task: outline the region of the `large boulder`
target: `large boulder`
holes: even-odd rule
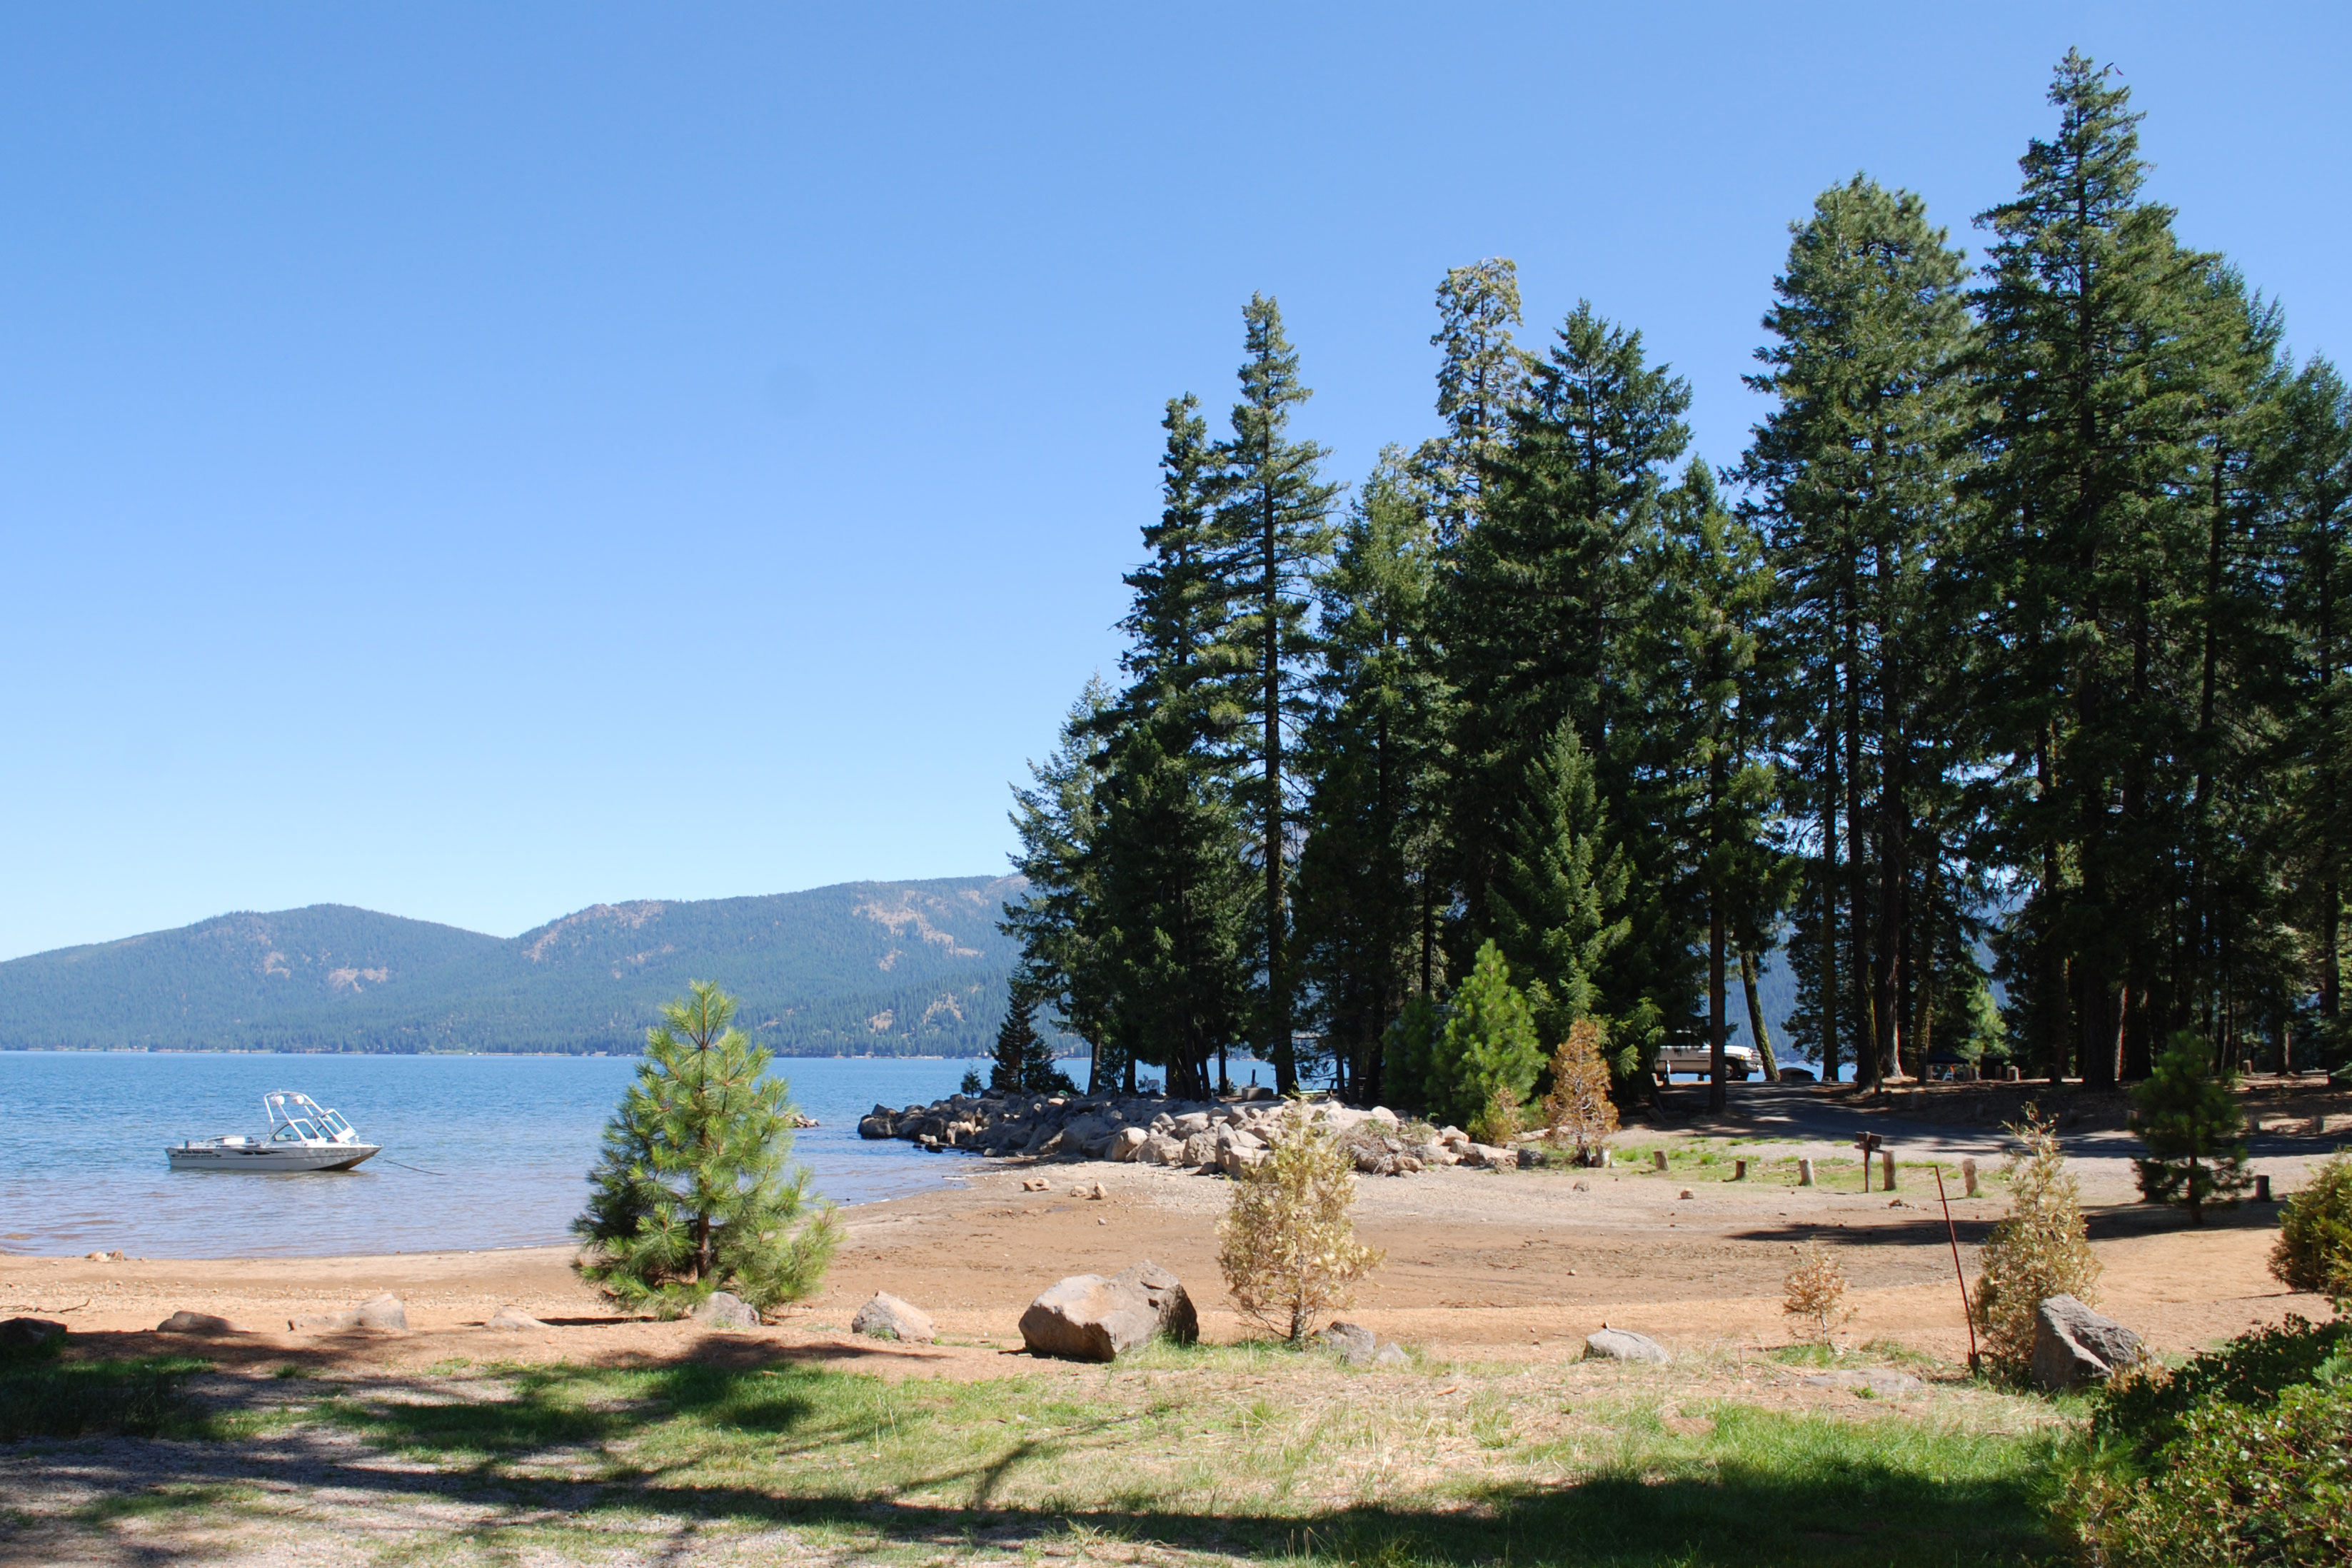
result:
[[[2036,1383],[2046,1391],[2063,1392],[2087,1384],[2105,1383],[2114,1374],[2147,1358],[2141,1338],[2125,1326],[2095,1312],[2072,1295],[2059,1295],[2038,1302],[2030,1370]]]
[[[1218,1163],[1220,1150],[1215,1135],[1205,1132],[1196,1132],[1185,1138],[1177,1163],[1186,1166],[1198,1167],[1214,1166]]]
[[[1026,1347],[1032,1354],[1104,1363],[1160,1334],[1185,1343],[1198,1338],[1197,1314],[1187,1292],[1174,1275],[1146,1259],[1110,1278],[1089,1274],[1065,1278],[1039,1296],[1024,1312],[1019,1323]]]
[[[1597,1358],[1664,1364],[1671,1361],[1671,1353],[1656,1341],[1640,1333],[1605,1327],[1586,1338],[1586,1354],[1588,1359]]]
[[[243,1331],[228,1321],[218,1316],[183,1310],[175,1311],[157,1326],[158,1332],[208,1336],[236,1334]]]
[[[1181,1141],[1164,1133],[1150,1135],[1139,1153],[1139,1159],[1143,1163],[1160,1165],[1174,1165],[1181,1163],[1185,1145]]]
[[[746,1331],[757,1329],[761,1323],[757,1310],[736,1296],[727,1291],[715,1291],[693,1310],[692,1316],[708,1329],[725,1331]]]
[[[1333,1321],[1327,1326],[1315,1337],[1327,1347],[1336,1352],[1342,1362],[1351,1365],[1371,1362],[1378,1353],[1379,1342],[1371,1331],[1360,1325],[1344,1321]]]
[[[1120,1130],[1112,1136],[1108,1151],[1108,1158],[1115,1162],[1130,1163],[1137,1160],[1151,1136],[1143,1128],[1129,1126]]]
[[[936,1330],[931,1319],[919,1308],[888,1293],[878,1293],[861,1307],[852,1321],[852,1332],[862,1335],[907,1342],[928,1343],[936,1339]]]
[[[550,1326],[516,1306],[509,1304],[501,1306],[486,1322],[486,1329],[502,1332],[521,1332],[544,1330]]]

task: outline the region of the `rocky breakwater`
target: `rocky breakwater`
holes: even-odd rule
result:
[[[1288,1106],[1269,1097],[1202,1102],[1108,1095],[1041,1097],[961,1095],[898,1110],[879,1105],[858,1123],[860,1135],[869,1139],[899,1138],[936,1152],[961,1151],[988,1157],[1108,1161],[1234,1173],[1261,1162],[1284,1132]],[[1349,1144],[1360,1173],[1402,1176],[1435,1166],[1458,1164],[1501,1169],[1541,1162],[1540,1151],[1504,1149],[1476,1143],[1458,1129],[1410,1121],[1383,1107],[1355,1109],[1329,1102],[1309,1102],[1309,1113]]]

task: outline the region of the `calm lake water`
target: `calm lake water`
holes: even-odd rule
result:
[[[476,1249],[562,1243],[582,1205],[603,1131],[637,1065],[633,1058],[505,1057],[0,1052],[0,1252],[52,1255],[119,1248],[135,1257],[217,1258]],[[796,1133],[794,1151],[825,1197],[850,1205],[939,1186],[969,1170],[969,1156],[923,1154],[905,1142],[860,1140],[855,1123],[878,1101],[899,1106],[953,1093],[970,1062],[937,1059],[790,1058],[776,1062],[801,1109],[823,1125]],[[276,1176],[169,1171],[163,1146],[185,1138],[267,1130],[259,1097],[278,1089],[296,1089],[341,1112],[383,1152],[355,1172]]]

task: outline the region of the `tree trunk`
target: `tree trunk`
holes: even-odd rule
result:
[[[1776,1083],[1781,1081],[1781,1074],[1761,1008],[1758,984],[1756,958],[1743,948],[1738,954],[1748,1022],[1759,1058],[1765,1080]]]
[[[1286,971],[1284,872],[1284,763],[1281,730],[1280,597],[1276,504],[1270,484],[1264,496],[1262,526],[1264,637],[1263,701],[1265,809],[1265,829],[1266,953],[1270,1046],[1278,1094],[1288,1095],[1296,1089],[1297,1076],[1293,1054],[1291,999]]]
[[[1709,1018],[1710,1044],[1709,1109],[1719,1112],[1727,1107],[1727,1068],[1726,1024],[1726,926],[1720,891],[1711,895],[1709,916]]]

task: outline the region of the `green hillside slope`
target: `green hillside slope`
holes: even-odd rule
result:
[[[770,897],[593,906],[509,940],[339,906],[224,916],[185,928],[0,963],[0,1048],[119,1047],[358,1050],[633,1051],[661,1005],[693,979],[713,979],[742,997],[744,1024],[782,1054],[980,1054],[993,1038],[1014,950],[994,924],[1017,879],[970,878],[891,883],[855,883]]]

